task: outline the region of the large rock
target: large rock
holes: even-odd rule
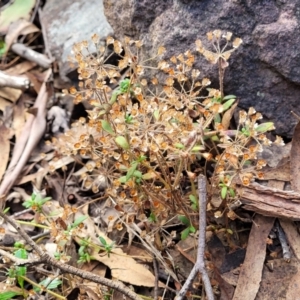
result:
[[[52,1],[47,1],[44,7],[41,19],[42,24],[43,24],[48,43],[47,46],[52,55],[58,62],[60,69],[60,74],[63,79],[67,80],[66,76],[73,70],[70,66],[68,59],[68,56],[73,56],[72,48],[74,44],[86,40],[91,41],[91,36],[96,33],[102,38],[112,34],[112,28],[108,23],[103,12],[103,4],[102,0],[91,0],[87,1],[83,0],[50,0]]]
[[[195,49],[195,40],[200,38],[202,41],[206,40],[206,32],[216,29],[233,32],[234,35],[243,39],[243,44],[232,56],[229,61],[230,65],[225,74],[225,94],[236,94],[240,99],[240,107],[246,108],[252,106],[258,111],[262,112],[266,118],[275,122],[277,134],[291,137],[297,120],[291,114],[291,109],[300,116],[300,36],[299,32],[300,8],[297,0],[231,0],[227,1],[219,0],[187,0],[183,1],[175,0],[155,0],[151,1],[143,0],[104,0],[105,14],[118,39],[128,35],[135,39],[142,39],[145,46],[142,55],[148,58],[156,52],[159,45],[164,45],[168,51],[167,56],[182,53],[189,49]],[[211,65],[200,56],[196,66],[203,71],[203,76],[209,76],[216,88],[218,83],[218,74],[216,65]]]

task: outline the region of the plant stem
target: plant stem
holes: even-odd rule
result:
[[[205,243],[206,223],[206,210],[207,196],[206,177],[201,174],[198,178],[198,184],[199,206],[199,233],[198,244],[197,259],[195,264],[184,285],[183,285],[176,298],[176,300],[183,300],[196,275],[197,275],[199,271],[202,275],[202,279],[208,300],[214,300],[214,296],[212,288],[208,274],[206,270],[204,258]]]
[[[50,230],[50,227],[48,226],[43,225],[35,223],[24,221],[17,220],[16,222],[19,224],[27,225],[37,227],[44,229],[46,229]]]

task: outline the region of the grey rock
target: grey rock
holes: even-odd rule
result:
[[[69,64],[68,60],[68,56],[72,55],[72,48],[74,44],[86,40],[90,41],[91,36],[96,33],[102,38],[112,34],[112,29],[107,21],[103,11],[103,4],[102,0],[91,0],[87,1],[81,0],[52,0],[46,2],[43,12],[41,20],[45,30],[49,50],[59,63],[60,71],[60,75],[63,79],[67,80],[66,76],[72,69]]]
[[[290,114],[291,109],[300,116],[300,37],[299,33],[300,9],[298,1],[294,0],[231,0],[227,1],[219,0],[191,0],[187,1],[175,0],[155,0],[150,2],[145,0],[136,1],[132,0],[104,0],[105,14],[114,31],[116,37],[120,39],[125,35],[130,36],[134,39],[140,39],[145,43],[141,56],[149,59],[157,50],[158,46],[163,45],[168,49],[166,58],[183,53],[188,49],[195,50],[195,39],[201,39],[204,43],[208,31],[219,29],[232,32],[235,36],[243,39],[243,44],[231,57],[225,73],[225,94],[236,94],[240,99],[239,106],[245,109],[252,106],[264,114],[265,119],[275,122],[276,134],[291,137],[297,120]],[[218,74],[217,67],[209,63],[199,56],[195,66],[201,70],[203,75],[211,79],[213,87],[218,87]]]

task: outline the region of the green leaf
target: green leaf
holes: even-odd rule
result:
[[[195,227],[191,225],[191,226],[188,227],[188,228],[191,233],[195,233],[196,231]]]
[[[183,144],[179,143],[175,143],[174,146],[179,149],[184,149],[185,147]]]
[[[198,199],[192,194],[190,196],[189,194],[189,199],[190,199],[192,203],[198,203]]]
[[[205,150],[205,147],[202,145],[195,145],[192,149],[193,152],[197,152],[200,151]]]
[[[9,300],[16,296],[23,295],[23,293],[22,292],[10,291],[5,291],[7,292],[0,293],[0,300]]]
[[[218,142],[219,142],[219,137],[216,135],[214,135],[210,137],[211,141]]]
[[[56,288],[63,283],[62,282],[62,281],[57,278],[55,279],[48,277],[38,284],[44,287],[49,290],[55,289]],[[39,292],[41,289],[38,287],[36,286],[35,285],[33,289],[37,292]]]
[[[118,179],[120,183],[125,183],[129,180],[127,180],[127,176],[122,176]]]
[[[198,211],[198,205],[196,204],[192,204],[191,207],[193,211]]]
[[[8,207],[4,209],[3,212],[5,215],[10,209],[10,207]]]
[[[153,114],[154,118],[157,120],[159,120],[159,115],[160,117],[159,110],[155,110]]]
[[[234,95],[228,95],[224,97],[223,100],[236,99],[236,96]]]
[[[223,111],[225,111],[230,108],[235,101],[235,99],[231,99],[229,100],[223,104]]]
[[[125,93],[128,92],[130,87],[131,83],[129,78],[127,78],[123,80],[120,83],[120,89],[121,93]]]
[[[24,249],[19,249],[14,252],[15,257],[22,259],[26,259],[28,258],[27,251]]]
[[[189,227],[185,229],[181,232],[181,240],[185,240],[188,236],[190,232],[190,228]]]
[[[190,226],[190,221],[187,217],[183,215],[179,215],[178,218],[184,225],[189,226]]]
[[[25,201],[24,201],[22,205],[26,208],[31,208],[33,206],[34,202],[30,199]]]
[[[154,222],[154,224],[157,220],[155,213],[151,212],[149,218],[148,218],[150,222]]]
[[[115,140],[118,146],[119,146],[123,149],[126,150],[130,149],[130,147],[129,143],[128,143],[126,138],[122,136],[119,136],[115,138]]]
[[[109,102],[110,105],[114,104],[116,102],[117,98],[121,93],[119,90],[115,90],[112,94],[111,98]],[[106,112],[106,110],[103,111]]]
[[[101,236],[99,236],[99,239],[100,241],[103,246],[107,246],[107,243],[105,239]]]
[[[72,225],[72,228],[75,228],[89,217],[86,216],[81,216],[75,220]]]
[[[214,117],[214,122],[217,123],[221,123],[222,119],[221,121],[221,117],[220,114],[216,114]]]
[[[128,181],[132,176],[133,178],[133,175],[137,168],[138,164],[139,163],[135,161],[131,163],[131,166],[128,170],[126,176],[126,181]]]
[[[103,130],[107,132],[112,135],[115,135],[115,133],[112,128],[109,122],[105,120],[101,120],[101,122]]]
[[[141,172],[137,170],[135,170],[133,174],[133,177],[140,178],[142,178],[142,174],[143,176],[142,172]]]
[[[17,280],[19,285],[23,290],[24,286],[24,279],[20,276],[25,276],[27,271],[27,268],[25,267],[17,267]]]
[[[273,130],[274,128],[275,130],[274,123],[272,122],[265,122],[267,123],[263,123],[257,126],[255,129],[256,132],[262,133]]]
[[[235,192],[233,188],[230,188],[229,190],[230,196],[234,198],[235,196]]]
[[[227,186],[223,186],[221,190],[221,198],[224,199],[226,198],[227,192],[228,187]]]
[[[231,229],[227,228],[226,231],[230,234],[231,234],[232,236],[233,232]]]

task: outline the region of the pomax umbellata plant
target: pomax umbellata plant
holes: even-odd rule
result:
[[[95,192],[99,191],[101,176],[105,176],[107,184],[105,193],[122,210],[125,205],[131,204],[137,218],[141,218],[148,209],[157,222],[164,222],[173,215],[184,215],[192,227],[191,212],[195,211],[197,200],[196,178],[199,172],[205,172],[205,162],[210,161],[214,167],[211,186],[219,190],[220,196],[225,202],[235,198],[235,185],[237,181],[247,185],[255,178],[262,178],[261,168],[267,163],[263,160],[257,158],[257,153],[262,151],[262,145],[271,143],[264,134],[274,128],[272,122],[257,124],[262,116],[251,107],[248,112],[240,110],[238,128],[231,130],[222,122],[226,113],[235,105],[236,97],[232,95],[224,96],[223,81],[224,74],[230,55],[241,45],[242,40],[237,38],[232,41],[232,33],[216,30],[207,34],[208,42],[214,48],[208,51],[200,40],[196,41],[196,50],[210,62],[218,65],[220,81],[220,89],[208,88],[211,83],[209,79],[200,77],[200,71],[193,67],[196,57],[191,50],[168,59],[160,59],[167,56],[165,47],[159,47],[156,56],[143,62],[139,54],[142,42],[125,38],[123,43],[111,37],[107,38],[104,47],[96,34],[92,36],[92,41],[98,50],[97,54],[91,54],[88,49],[88,42],[84,41],[75,45],[73,63],[78,64],[79,86],[70,88],[67,92],[74,97],[75,104],[87,100],[94,108],[87,111],[88,119],[81,118],[73,124],[70,130],[51,142],[59,155],[88,159],[85,172],[80,175],[82,186]],[[119,55],[118,66],[111,65],[105,62],[113,55]],[[145,75],[154,70],[156,75],[150,79]],[[277,137],[275,143],[282,144],[282,139]],[[113,91],[109,86],[118,85]],[[151,67],[145,64],[151,60]]]

